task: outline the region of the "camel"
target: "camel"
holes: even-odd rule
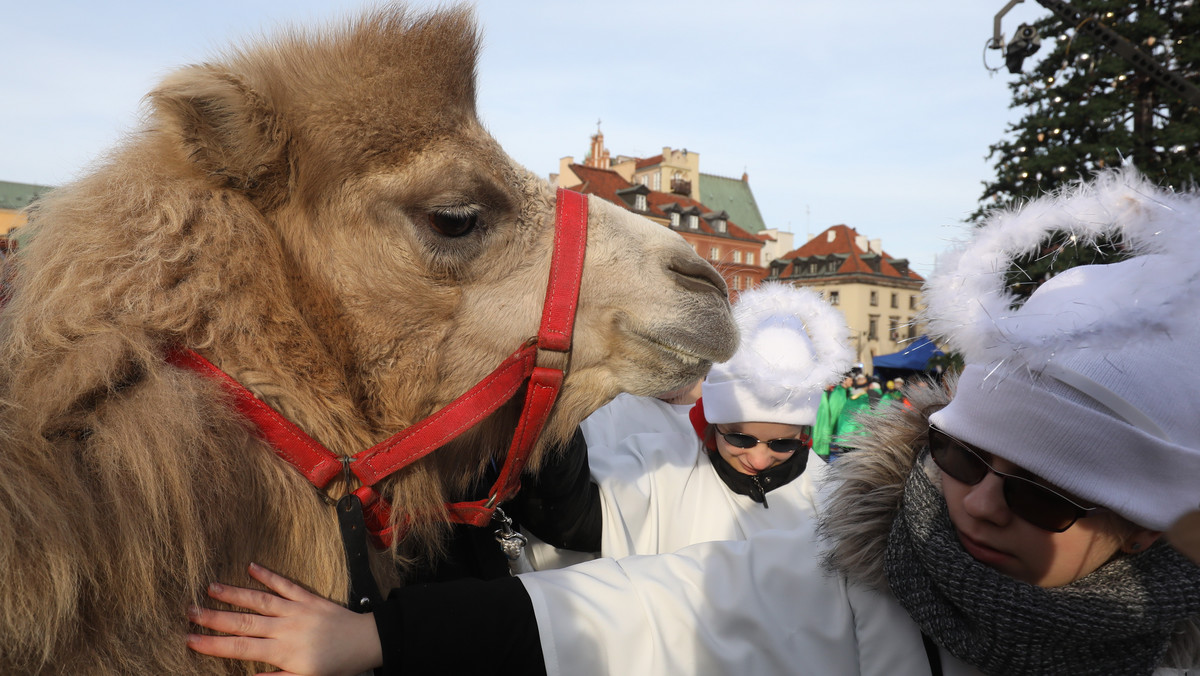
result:
[[[196,655],[185,648],[187,606],[205,603],[204,587],[213,580],[248,585],[247,563],[261,563],[336,601],[347,600],[347,566],[333,509],[304,477],[276,455],[219,382],[167,359],[173,349],[193,349],[338,457],[350,457],[446,406],[537,333],[551,268],[556,197],[547,183],[513,162],[483,128],[475,111],[476,26],[469,9],[453,8],[424,13],[390,5],[333,27],[288,31],[169,74],[148,96],[146,122],[79,179],[48,194],[29,212],[30,243],[6,263],[10,292],[0,323],[0,674],[244,673],[254,668]],[[529,458],[530,471],[591,412],[622,391],[651,395],[692,383],[737,346],[722,280],[677,234],[594,198],[586,206],[586,249],[566,378]],[[405,569],[440,556],[448,501],[478,480],[492,460],[503,460],[520,408],[519,396],[469,431],[378,485],[406,534],[372,556],[381,586],[401,583]],[[324,488],[337,499],[356,487],[347,474]]]

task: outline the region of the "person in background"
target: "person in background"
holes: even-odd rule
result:
[[[826,387],[822,394],[818,409],[816,420],[813,425],[813,452],[826,461],[830,460],[832,439],[837,432],[837,424],[848,395],[849,389],[852,384],[852,378],[845,377],[840,384],[836,383]]]
[[[1179,674],[1200,668],[1200,567],[1171,547],[1160,533],[1196,510],[1195,477],[1200,475],[1200,412],[1190,389],[1200,377],[1200,232],[1200,197],[1159,190],[1128,168],[990,217],[966,245],[941,258],[925,289],[929,330],[964,356],[965,367],[948,400],[941,387],[911,391],[912,409],[894,406],[864,420],[863,446],[828,466],[830,476],[815,490],[816,518],[737,541],[699,543],[670,554],[604,559],[462,589],[401,589],[387,608],[409,632],[383,634],[346,610],[260,568],[252,574],[278,594],[223,587],[210,592],[214,598],[252,610],[253,616],[197,609],[194,622],[238,637],[190,636],[189,645],[206,653],[265,660],[297,673],[350,673],[382,664],[402,670],[417,654],[436,655],[444,671],[455,672],[462,657],[460,618],[485,619],[488,627],[471,645],[490,656],[474,673],[625,674]],[[1004,279],[1014,258],[1040,250],[1051,234],[1064,231],[1085,243],[1119,239],[1130,258],[1114,264],[1076,267],[1050,279],[1021,306]],[[336,651],[342,662],[309,666],[309,657]]]
[[[897,377],[888,381],[886,389],[880,401],[886,403],[894,403],[908,406],[909,404],[904,394],[903,388],[905,387],[905,382],[903,378]]]
[[[729,361],[714,365],[700,387],[701,398],[690,407],[623,393],[581,424],[592,480],[598,487],[603,535],[598,554],[609,557],[669,552],[697,542],[744,538],[760,530],[789,527],[811,509],[811,480],[825,465],[809,448],[824,387],[836,383],[852,359],[844,316],[811,290],[770,282],[740,295],[733,312],[740,331],[740,348]],[[556,567],[582,560],[580,554],[546,546],[533,536],[518,571]]]

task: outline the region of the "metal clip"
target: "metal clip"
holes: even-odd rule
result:
[[[495,539],[500,545],[502,551],[508,560],[515,561],[519,559],[523,549],[527,543],[527,538],[522,534],[512,529],[512,520],[505,514],[501,508],[497,507],[492,519],[501,525],[494,531]]]

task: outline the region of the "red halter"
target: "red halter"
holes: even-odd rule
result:
[[[541,324],[537,338],[526,342],[484,379],[444,408],[376,445],[349,457],[334,454],[195,351],[188,349],[175,350],[167,357],[171,363],[220,380],[234,397],[237,410],[251,420],[279,457],[290,463],[322,492],[335,477],[353,475],[362,485],[353,492],[361,501],[368,530],[376,546],[388,547],[398,535],[390,524],[391,506],[374,488],[379,481],[425,456],[461,435],[514,397],[524,383],[528,381],[524,404],[506,459],[487,499],[447,504],[451,522],[482,526],[489,524],[497,506],[518,491],[520,475],[559,393],[570,348],[581,280],[587,232],[587,196],[560,188],[557,194],[554,250]],[[565,367],[538,366],[540,352],[563,353],[552,361]]]

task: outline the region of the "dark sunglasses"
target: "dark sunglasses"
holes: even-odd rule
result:
[[[780,438],[764,441],[760,440],[753,436],[744,433],[732,432],[718,432],[729,445],[746,450],[764,442],[773,453],[790,454],[807,447],[811,442],[807,435],[803,435],[799,438]]]
[[[1044,530],[1058,533],[1066,531],[1080,518],[1085,517],[1098,507],[1084,507],[1055,491],[1029,479],[1000,472],[995,469],[980,456],[981,451],[955,438],[931,425],[929,429],[929,448],[932,459],[944,474],[964,484],[971,486],[978,484],[991,472],[1003,479],[1003,494],[1007,504],[1012,513],[1033,525]]]

